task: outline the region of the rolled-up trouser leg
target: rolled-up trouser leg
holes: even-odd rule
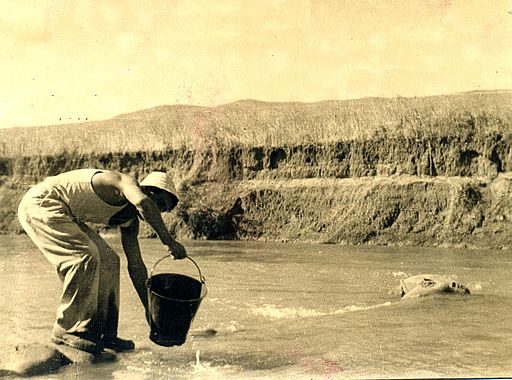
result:
[[[94,351],[102,333],[97,311],[98,307],[98,300],[100,255],[97,246],[84,231],[82,227],[72,219],[66,206],[51,189],[42,189],[37,187],[30,190],[21,201],[18,211],[18,216],[22,226],[29,236],[44,255],[55,267],[63,284],[63,288],[53,335],[64,343],[81,348],[82,342],[86,346],[82,349]]]

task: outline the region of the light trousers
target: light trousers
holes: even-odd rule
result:
[[[94,341],[117,337],[119,304],[120,259],[116,253],[97,232],[84,223],[74,219],[67,206],[53,189],[39,185],[30,189],[20,203],[18,210],[18,218],[24,230],[43,254],[55,267],[63,286],[54,327],[53,336],[62,337],[67,334],[76,335]]]

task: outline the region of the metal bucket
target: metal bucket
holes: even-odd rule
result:
[[[157,265],[163,260],[172,256],[167,255],[156,262],[147,281],[148,295],[148,303],[150,322],[150,340],[159,345],[170,347],[169,346],[182,345],[186,340],[187,335],[192,321],[202,300],[206,296],[207,290],[205,284],[205,279],[202,275],[199,267],[196,262],[189,257],[187,257],[196,267],[199,273],[199,280],[193,278],[182,274],[165,273],[153,275],[153,272]]]

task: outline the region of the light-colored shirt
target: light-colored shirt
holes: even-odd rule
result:
[[[94,169],[79,169],[60,174],[56,176],[47,177],[40,185],[54,190],[62,201],[67,205],[72,216],[77,222],[87,222],[108,225],[111,217],[124,208],[128,204],[118,205],[112,205],[107,203],[98,196],[95,192],[92,185],[92,177],[97,173],[102,172],[102,170]]]

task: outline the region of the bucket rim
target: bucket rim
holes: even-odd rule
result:
[[[195,266],[198,271],[199,279],[183,274],[175,273],[160,273],[153,275],[153,271],[160,262],[164,260],[173,257],[170,255],[165,255],[156,262],[153,266],[150,272],[150,276],[147,278],[146,285],[148,292],[149,293],[167,300],[170,300],[180,302],[196,302],[201,300],[206,297],[207,293],[206,281],[204,276],[203,276],[199,267],[197,263],[189,256],[186,257],[186,259],[190,260]],[[157,293],[151,289],[151,279],[154,277],[164,275],[170,275],[185,277],[187,278],[200,283],[201,287],[200,297],[186,300],[167,297]]]
[[[186,303],[190,302],[194,302],[200,301],[206,297],[208,291],[206,285],[202,284],[200,297],[199,298],[187,299],[186,300],[169,297],[159,294],[152,290],[148,284],[148,291],[152,294],[159,297],[164,299],[173,301]]]

